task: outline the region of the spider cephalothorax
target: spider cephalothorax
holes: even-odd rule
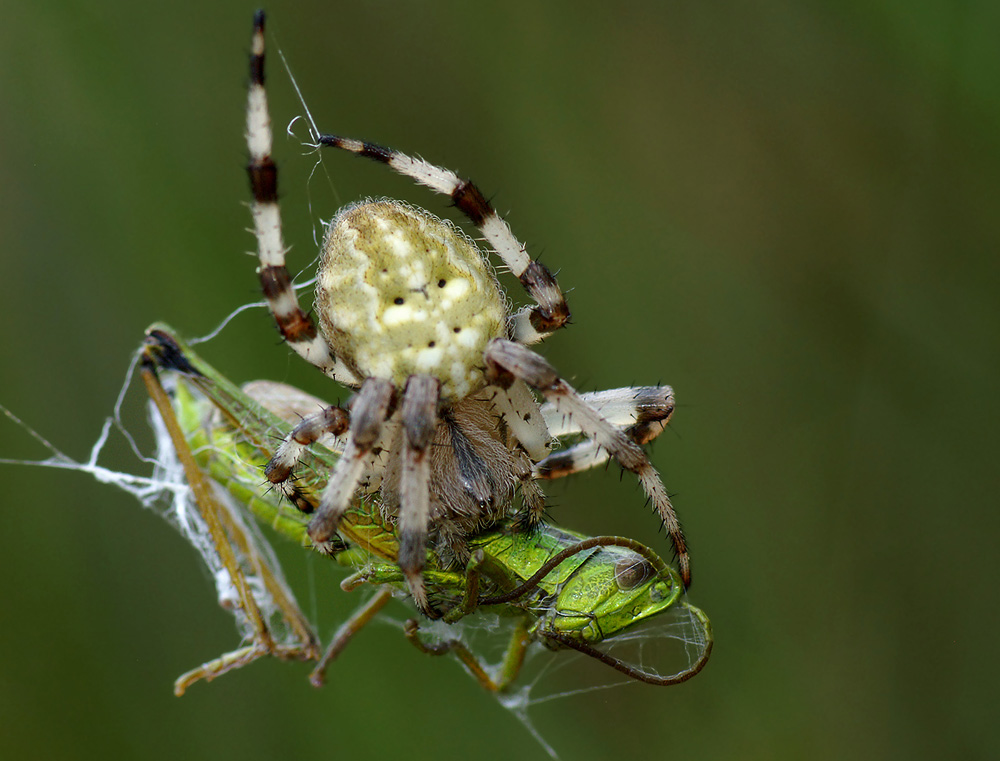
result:
[[[400,541],[399,563],[417,603],[427,609],[420,573],[429,536],[435,540],[440,554],[464,559],[466,536],[514,511],[514,492],[520,487],[526,527],[540,520],[545,503],[534,479],[559,477],[613,458],[637,475],[672,537],[685,584],[690,580],[686,544],[664,486],[641,446],[664,428],[674,408],[670,387],[630,388],[580,395],[564,381],[544,358],[527,348],[567,323],[570,311],[554,278],[544,266],[532,259],[475,185],[448,170],[371,143],[328,135],[316,135],[317,145],[343,149],[380,162],[448,197],[471,221],[506,268],[518,278],[535,304],[512,312],[487,259],[473,241],[455,227],[425,211],[391,200],[367,201],[344,208],[330,223],[323,243],[315,304],[319,327],[300,307],[286,267],[277,199],[277,170],[271,158],[272,136],[264,86],[264,17],[260,12],[255,19],[247,123],[249,166],[262,287],[281,334],[294,350],[331,377],[358,391],[345,407],[332,406],[304,419],[284,441],[265,471],[269,479],[295,497],[290,477],[302,450],[326,433],[340,438],[341,455],[309,525],[313,542],[328,542],[355,493],[377,494],[386,513],[396,515]],[[582,434],[591,440],[549,455],[553,438]],[[531,388],[547,398],[540,408]]]

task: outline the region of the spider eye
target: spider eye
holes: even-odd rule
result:
[[[615,580],[619,588],[624,591],[631,590],[649,578],[654,574],[654,569],[646,560],[636,555],[631,555],[620,559],[615,563]]]

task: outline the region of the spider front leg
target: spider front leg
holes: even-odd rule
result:
[[[395,393],[392,383],[385,379],[368,378],[351,402],[350,426],[344,451],[335,466],[308,528],[308,534],[315,544],[322,544],[330,540],[335,533],[340,519],[347,508],[362,479],[365,463],[379,439],[391,411]]]
[[[421,573],[424,565],[430,515],[430,466],[429,449],[433,440],[438,420],[437,410],[439,399],[440,383],[436,378],[426,375],[414,375],[408,379],[402,406],[402,425],[405,432],[400,489],[399,530],[400,541],[398,563],[406,578],[412,597],[420,609],[429,615],[431,614]]]
[[[250,81],[248,93],[246,139],[250,159],[247,167],[253,199],[251,206],[260,263],[258,273],[266,301],[283,338],[299,355],[331,377],[347,385],[357,387],[359,380],[340,359],[334,356],[324,336],[318,331],[312,318],[301,309],[286,264],[277,186],[277,168],[271,156],[273,139],[264,81],[265,52],[264,13],[260,10],[255,14],[250,63]]]
[[[559,377],[554,368],[542,357],[524,346],[505,339],[494,339],[487,347],[484,358],[490,382],[500,386],[509,386],[519,378],[542,393],[558,412],[574,420],[578,430],[604,449],[625,468],[636,475],[661,518],[674,545],[681,577],[686,587],[690,582],[690,562],[686,542],[680,524],[661,479],[645,453],[623,430],[611,424],[567,383]]]

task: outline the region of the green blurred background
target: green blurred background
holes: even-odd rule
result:
[[[547,342],[545,354],[582,390],[661,381],[674,385],[680,407],[653,456],[675,498],[694,551],[692,600],[711,614],[718,636],[713,661],[694,681],[669,690],[642,686],[557,701],[535,714],[537,726],[564,758],[837,759],[997,758],[997,466],[1000,204],[1000,5],[994,2],[844,2],[545,4],[535,3],[275,2],[269,8],[272,50],[280,43],[321,128],[391,144],[473,176],[569,291],[575,325]],[[0,40],[0,257],[5,275],[0,400],[70,454],[83,459],[109,413],[146,324],[164,318],[188,335],[204,335],[235,307],[257,298],[242,141],[246,54],[253,6],[245,3],[14,2],[5,4]],[[375,627],[351,645],[323,692],[308,686],[305,667],[267,662],[173,698],[172,678],[235,644],[234,632],[192,550],[163,521],[123,493],[80,474],[5,466],[0,547],[0,755],[4,758],[544,758],[538,743],[453,663],[420,657],[391,627]],[[445,204],[380,168],[337,154],[326,158],[334,193],[294,140],[278,138],[286,229],[297,267],[312,260],[314,227],[343,201],[383,193],[443,211]],[[612,469],[551,486],[555,520],[584,532],[629,535],[669,552],[634,483]],[[202,353],[236,380],[263,377],[291,381],[331,398],[331,387],[278,343],[267,314],[257,309],[239,318]],[[321,597],[345,615],[351,604],[324,563],[301,559],[306,609]],[[269,83],[278,132],[300,109],[274,57]],[[4,420],[0,457],[39,458],[46,453]],[[143,432],[141,390],[134,386],[124,411],[132,429]],[[141,470],[120,441],[106,453],[109,467]],[[328,637],[340,612],[319,621]]]

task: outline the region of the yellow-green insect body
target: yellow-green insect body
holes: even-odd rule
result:
[[[540,618],[534,629],[541,639],[557,634],[591,643],[601,642],[669,609],[679,601],[684,588],[674,571],[661,563],[656,567],[645,557],[628,546],[608,544],[572,554],[537,582],[536,591],[526,599],[508,603],[532,612]],[[469,546],[484,551],[483,574],[501,589],[508,591],[524,583],[557,554],[586,540],[584,535],[550,526],[544,526],[528,534],[493,531],[474,539]]]

